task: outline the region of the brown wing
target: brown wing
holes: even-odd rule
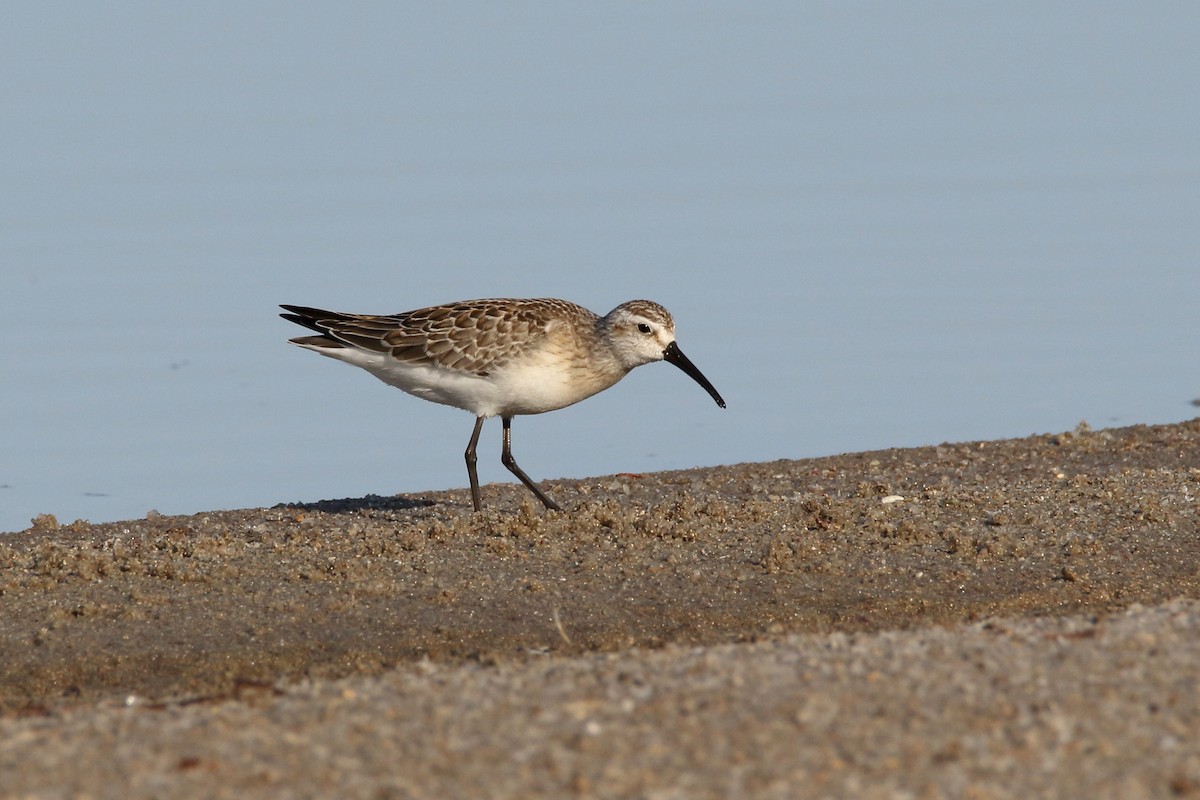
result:
[[[598,318],[588,310],[567,301],[551,299],[491,299],[458,302],[387,316],[355,315],[294,306],[282,306],[294,313],[281,316],[322,333],[335,342],[376,352],[387,353],[399,361],[416,364],[434,364],[483,376],[528,348],[538,346],[543,340],[550,325],[556,320],[582,317],[593,323]]]

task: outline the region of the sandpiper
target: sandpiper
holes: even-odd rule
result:
[[[672,315],[659,304],[645,300],[626,301],[602,317],[574,303],[557,299],[481,299],[439,305],[393,315],[363,315],[327,311],[303,306],[281,305],[289,312],[280,316],[320,334],[290,339],[292,343],[367,370],[381,380],[419,398],[464,409],[477,416],[465,455],[475,512],[483,507],[476,469],[476,448],[484,420],[500,415],[503,429],[501,462],[549,509],[560,509],[519,467],[511,454],[511,423],[513,416],[541,413],[566,407],[611,387],[636,366],[662,360],[672,363],[700,384],[723,409],[726,405],[719,393],[677,346]]]

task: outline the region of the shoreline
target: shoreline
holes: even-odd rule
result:
[[[1200,669],[1164,653],[1200,649],[1200,419],[1185,422],[630,476],[545,482],[570,514],[545,513],[519,484],[486,486],[488,511],[472,515],[466,490],[331,501],[99,524],[43,525],[0,538],[0,732],[3,784],[19,794],[91,792],[106,759],[155,788],[127,795],[265,796],[337,780],[407,798],[479,791],[477,770],[452,770],[415,725],[451,712],[479,726],[441,735],[473,738],[505,796],[618,796],[622,791],[716,797],[686,776],[716,773],[717,745],[743,754],[742,792],[780,797],[819,783],[834,795],[887,778],[898,790],[953,793],[969,785],[1046,790],[1046,773],[1017,768],[1038,758],[1067,759],[1075,743],[1110,751],[1152,795],[1200,792],[1200,717],[1195,700],[1171,691]],[[278,714],[353,720],[365,733],[327,741],[320,725],[303,722],[300,744],[371,764],[352,776],[337,758],[302,763],[259,738],[276,731]],[[1058,711],[1021,714],[1020,735],[973,751],[985,721],[1011,728],[1027,677],[1060,687]],[[371,728],[392,738],[378,751],[421,754],[402,781],[360,750]],[[781,751],[737,714],[749,704],[793,743]],[[744,687],[754,674],[781,681],[779,708],[762,705]],[[523,768],[495,731],[503,728],[543,760]],[[1059,667],[1068,661],[1107,688],[1086,703],[1071,694],[1093,690]],[[165,730],[183,720],[221,729],[209,742]],[[650,698],[623,697],[619,670],[641,674]],[[143,755],[116,746],[122,725],[146,736]],[[655,749],[656,736],[673,727],[686,734],[673,755]],[[925,729],[931,751],[917,735],[931,708],[949,716],[946,730]],[[709,703],[688,723],[678,711],[700,689]],[[860,695],[867,686],[891,687],[878,697],[874,722]],[[377,719],[359,717],[350,697],[374,697]],[[1067,731],[1039,754],[1032,738]],[[829,737],[855,745],[832,761]],[[1148,731],[1175,742],[1169,753],[1143,737]],[[922,668],[957,688],[923,683]],[[953,711],[956,703],[977,701],[974,716]],[[1145,681],[1123,685],[1138,664]],[[1148,691],[1159,715],[1141,712]],[[405,716],[418,694],[424,711]]]

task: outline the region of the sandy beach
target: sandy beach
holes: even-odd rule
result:
[[[42,517],[28,530],[0,538],[0,797],[744,798],[851,797],[1190,797],[1200,789],[1200,419],[1180,424],[1066,432],[1025,438],[542,484],[566,511],[548,513],[519,485],[487,485],[485,513],[472,514],[468,491],[333,500],[94,525]]]

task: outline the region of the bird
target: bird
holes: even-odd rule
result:
[[[290,339],[292,344],[364,369],[382,381],[418,398],[470,411],[476,418],[465,455],[474,512],[483,508],[476,466],[476,450],[484,421],[499,415],[502,423],[502,464],[526,486],[548,510],[562,510],[518,465],[511,450],[511,423],[514,416],[538,414],[572,405],[614,385],[634,368],[660,360],[673,364],[704,388],[722,410],[727,406],[720,394],[676,344],[674,318],[661,304],[647,300],[629,300],[602,316],[572,302],[550,298],[523,299],[497,298],[453,302],[390,315],[352,314],[284,304],[281,317],[317,333]]]

